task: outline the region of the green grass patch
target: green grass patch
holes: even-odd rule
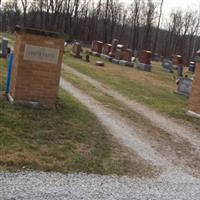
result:
[[[7,66],[7,60],[2,58],[0,58],[0,94],[5,91],[6,83]]]
[[[89,112],[86,108],[73,98],[60,89],[58,101],[54,109],[33,109],[18,105],[11,105],[5,100],[1,100],[0,105],[0,149],[1,153],[0,160],[0,170],[16,171],[25,169],[51,171],[57,171],[66,173],[71,172],[80,172],[104,174],[132,175],[143,176],[151,176],[154,169],[135,155],[136,160],[132,160],[130,155],[125,152],[103,128],[94,115]]]

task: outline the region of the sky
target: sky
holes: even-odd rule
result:
[[[194,8],[200,7],[200,0],[164,0],[164,4],[163,7],[164,13],[168,14],[170,11],[171,10],[176,8],[180,8],[184,10],[191,9],[189,8],[194,9],[196,9]],[[134,0],[119,0],[122,2],[126,3],[130,3]],[[155,2],[160,2],[160,0],[155,0]]]
[[[195,9],[200,8],[200,0],[164,0],[163,10],[163,14],[166,15],[168,15],[172,9],[180,8],[184,10],[191,9]],[[133,2],[133,0],[119,0],[119,1],[127,4]],[[2,0],[2,2],[6,2],[10,0]],[[160,2],[160,0],[152,0],[155,1]],[[18,1],[20,2],[20,0],[15,0]]]

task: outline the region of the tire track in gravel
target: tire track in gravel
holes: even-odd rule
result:
[[[113,99],[112,97],[105,94],[96,88],[86,81],[78,77],[67,71],[64,71],[63,74],[67,80],[71,82],[74,87],[76,87],[102,104],[103,106],[112,110],[114,109],[122,118],[126,119],[126,123],[135,129],[137,133],[140,138],[145,139],[145,142],[149,144],[153,149],[166,159],[170,161],[174,166],[180,170],[184,171],[195,177],[200,177],[200,155],[192,145],[184,139],[175,137],[174,135],[171,135],[163,130],[154,126],[147,120],[143,117],[131,110],[126,106],[122,104],[118,101]],[[96,95],[97,93],[101,96],[105,96],[107,100],[102,102],[102,101],[98,99]],[[117,109],[112,107],[112,104],[117,105]],[[84,85],[82,88],[82,84]],[[130,149],[129,153],[130,155]]]
[[[149,108],[133,100],[128,99],[128,98],[116,91],[112,89],[108,86],[84,74],[83,74],[76,70],[70,67],[63,64],[63,68],[67,70],[67,71],[84,80],[87,81],[101,91],[106,94],[113,97],[115,100],[119,101],[128,107],[135,112],[142,116],[146,119],[150,121],[152,125],[161,129],[176,137],[177,137],[177,139],[181,138],[192,144],[195,149],[199,152],[200,148],[200,133],[196,130],[183,124],[180,124],[176,122],[172,119],[168,117],[164,116]]]
[[[77,99],[84,105],[93,113],[96,115],[99,120],[108,130],[121,144],[135,152],[142,158],[155,166],[159,168],[163,171],[169,170],[174,168],[174,167],[171,162],[167,160],[152,148],[143,138],[139,137],[138,131],[139,132],[143,130],[138,130],[138,128],[130,125],[131,124],[127,123],[126,118],[121,117],[119,114],[107,108],[106,108],[100,103],[95,100],[94,99],[75,87],[69,82],[61,78],[60,81],[60,85],[64,90]]]

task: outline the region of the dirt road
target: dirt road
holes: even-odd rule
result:
[[[140,103],[137,102],[131,99],[131,100],[118,92],[112,89],[107,85],[103,84],[100,82],[68,66],[64,65],[63,64],[63,68],[80,78],[87,81],[92,85],[99,89],[101,91],[111,96],[115,99],[119,101],[130,108],[132,110],[136,112],[140,115],[141,115],[151,122],[153,126],[156,126],[173,135],[179,137],[177,138],[182,138],[191,143],[196,149],[200,150],[200,134],[197,130],[190,126],[187,126],[183,124],[181,124],[172,119],[160,114],[149,108]]]
[[[61,86],[68,92],[84,104],[98,117],[101,122],[114,136],[118,138],[122,145],[129,147],[131,149],[144,159],[150,162],[154,165],[166,171],[173,169],[183,170],[192,175],[200,177],[200,151],[199,153],[200,141],[199,132],[191,127],[189,128],[183,124],[177,122],[172,119],[162,115],[147,107],[124,96],[113,90],[109,87],[67,66],[63,66],[67,72],[76,76],[89,83],[100,91],[118,101],[143,117],[150,122],[152,126],[144,125],[144,123],[141,125],[123,116],[123,118],[119,113],[109,109],[105,106],[95,100],[84,91],[75,88],[71,83],[67,82],[63,79],[61,81]]]

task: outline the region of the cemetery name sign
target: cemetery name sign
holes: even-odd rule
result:
[[[24,56],[24,60],[30,61],[34,61],[47,63],[54,64],[58,64],[59,57],[60,51],[59,49],[51,48],[44,47],[38,46],[27,44],[25,45]]]

